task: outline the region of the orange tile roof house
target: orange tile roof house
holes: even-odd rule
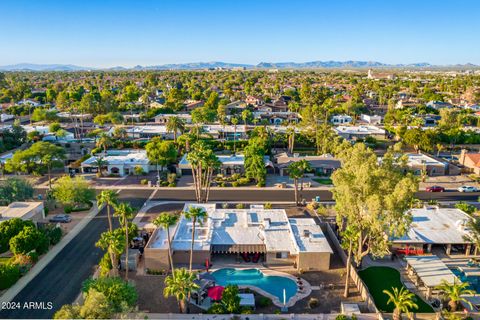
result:
[[[480,174],[480,153],[467,153],[466,150],[462,150],[459,160],[459,163],[470,169],[471,169],[472,172],[476,174]]]

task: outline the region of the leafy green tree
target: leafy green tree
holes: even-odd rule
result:
[[[472,295],[476,292],[470,289],[469,288],[469,283],[465,282],[463,283],[457,280],[455,280],[453,284],[451,284],[444,280],[442,280],[442,284],[437,287],[437,290],[441,291],[443,296],[449,301],[448,303],[451,312],[457,311],[459,303],[463,302],[471,306],[471,302],[465,298],[465,295]]]
[[[173,259],[171,249],[171,245],[170,228],[176,225],[178,220],[178,216],[176,215],[165,212],[163,212],[158,216],[154,219],[153,224],[158,227],[160,227],[166,230],[167,236],[168,245],[169,257],[170,268],[172,272],[172,276],[175,276]]]
[[[191,243],[190,255],[189,264],[189,269],[190,273],[192,271],[193,257],[193,252],[195,240],[196,224],[198,221],[201,225],[204,220],[205,220],[207,216],[207,212],[205,211],[203,207],[196,207],[190,206],[187,211],[183,212],[185,218],[190,219],[192,222]]]
[[[412,146],[417,153],[419,150],[430,151],[433,149],[434,139],[430,133],[425,131],[420,128],[413,128],[406,131],[403,136],[403,141],[407,144]]]
[[[9,242],[10,250],[16,255],[22,254],[24,255],[34,250],[36,250],[39,255],[44,253],[48,250],[49,244],[49,240],[45,234],[34,227],[30,226],[25,226],[18,234],[11,238]]]
[[[97,206],[99,207],[103,205],[105,205],[107,209],[107,216],[109,224],[109,231],[113,231],[113,225],[111,215],[111,207],[117,206],[118,202],[118,194],[115,190],[106,190],[102,190],[102,191],[97,197]]]
[[[8,130],[4,130],[2,134],[3,138],[3,143],[5,147],[7,150],[11,150],[20,146],[24,144],[27,140],[27,134],[25,130],[23,128],[18,121],[15,121],[11,128]]]
[[[29,227],[36,228],[33,222],[29,220],[25,221],[19,218],[13,218],[0,223],[0,253],[6,252],[10,249],[9,245],[9,241],[15,236],[21,232],[25,227]]]
[[[134,286],[131,285],[127,282],[118,277],[104,277],[100,278],[94,279],[91,278],[85,281],[82,286],[82,292],[87,293],[92,289],[104,294],[114,312],[121,312],[136,305],[138,298],[138,294]]]
[[[34,191],[33,187],[29,181],[25,179],[16,177],[10,177],[0,183],[0,204],[7,205],[13,202],[18,201],[24,201],[32,198]]]
[[[383,290],[383,293],[389,297],[387,304],[393,304],[395,307],[393,313],[393,320],[401,320],[402,313],[406,313],[409,318],[410,316],[410,311],[414,309],[418,309],[418,305],[415,302],[415,295],[409,291],[405,287],[401,287],[400,290],[393,286],[391,291],[387,290]]]
[[[107,319],[111,318],[114,312],[112,308],[110,303],[104,293],[97,291],[93,289],[90,289],[87,294],[84,302],[79,311],[79,318],[84,319]]]
[[[128,253],[129,245],[131,237],[129,237],[129,220],[133,218],[135,210],[128,203],[122,202],[115,205],[114,210],[115,208],[114,216],[118,217],[120,224],[125,232],[125,279],[128,280],[129,263],[128,262]]]
[[[179,311],[182,313],[186,312],[187,297],[189,297],[193,291],[197,290],[199,287],[194,281],[196,278],[195,274],[191,272],[184,268],[175,269],[174,274],[166,277],[165,282],[165,287],[163,293],[166,298],[172,296],[173,296],[177,299],[179,306]]]
[[[224,307],[226,312],[230,314],[235,314],[239,313],[240,309],[240,299],[238,286],[234,285],[227,285],[224,290],[222,294],[222,297],[221,302]]]
[[[356,241],[356,246],[349,246],[349,259],[347,266],[351,265],[352,255],[357,265],[361,265],[362,260],[368,253],[375,257],[383,256],[389,252],[388,246],[390,239],[402,236],[407,232],[411,222],[411,215],[404,213],[409,209],[418,185],[414,176],[410,173],[405,174],[406,162],[405,157],[397,158],[393,150],[389,149],[379,164],[375,153],[362,143],[357,143],[352,147],[345,150],[338,156],[342,162],[342,167],[333,173],[332,178],[334,186],[333,195],[336,202],[335,208],[337,212],[338,225],[342,227],[346,226],[355,231],[349,241]],[[355,247],[356,251],[351,252]]]
[[[95,190],[91,188],[88,182],[83,177],[77,176],[73,178],[69,176],[63,176],[56,181],[54,185],[52,194],[54,198],[65,206],[69,206],[74,207],[80,205],[90,204],[95,198]]]
[[[160,178],[160,170],[159,165],[162,170],[166,166],[171,163],[175,161],[177,157],[177,152],[174,142],[162,140],[160,137],[154,137],[145,147],[149,161],[156,163],[157,169],[157,174]]]
[[[48,142],[36,142],[29,148],[21,151],[17,151],[9,161],[7,161],[7,167],[15,172],[21,171],[21,172],[42,174],[46,171],[48,175],[49,183],[49,187],[51,190],[51,170],[54,168],[59,168],[64,166],[64,161],[66,158],[66,154],[65,149]]]

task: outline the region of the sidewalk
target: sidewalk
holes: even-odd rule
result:
[[[103,208],[102,205],[99,209],[95,203],[88,215],[83,219],[67,234],[63,237],[59,243],[53,247],[35,264],[31,270],[26,274],[22,277],[0,297],[0,304],[12,301],[19,292],[48,265],[63,248],[91,221]]]

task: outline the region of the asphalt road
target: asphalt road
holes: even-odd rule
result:
[[[210,201],[243,201],[247,202],[251,201],[260,202],[276,202],[285,201],[294,202],[294,191],[291,189],[286,189],[270,190],[264,189],[246,190],[229,188],[224,190],[211,190],[210,195]],[[416,193],[416,197],[422,200],[455,201],[477,201],[480,195],[480,193],[463,193],[451,191],[434,193],[422,191]],[[162,200],[191,201],[195,200],[194,190],[178,190],[172,189],[166,190],[162,189],[157,191],[153,199],[158,201]],[[305,190],[300,192],[300,197],[309,201],[319,195],[321,201],[333,201],[332,192],[325,190]]]
[[[31,309],[21,308],[17,310],[2,310],[0,313],[0,318],[52,318],[54,314],[62,305],[72,303],[80,293],[82,282],[94,273],[94,266],[98,263],[103,254],[101,250],[95,247],[95,243],[99,238],[100,234],[108,228],[108,222],[106,216],[106,209],[103,209],[92,221],[88,223],[82,231],[33,279],[13,300],[23,306],[25,302],[44,302],[45,306],[49,302],[53,303],[53,309]],[[140,208],[152,192],[152,190],[122,190],[119,194],[119,199],[128,202],[133,206]]]

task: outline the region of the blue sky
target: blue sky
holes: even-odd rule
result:
[[[296,0],[292,1],[272,0],[199,0],[195,1],[105,0],[0,0],[0,65],[28,62],[33,63],[61,63],[97,67],[145,65],[206,61],[220,61],[244,63],[326,60],[373,60],[388,63],[429,62],[435,64],[480,63],[480,0],[407,0],[403,1],[345,0]]]

